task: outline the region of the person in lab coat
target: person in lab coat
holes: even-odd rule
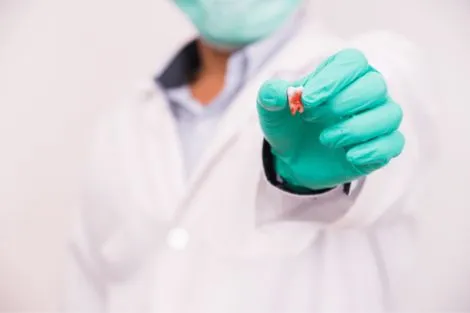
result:
[[[301,0],[240,0],[234,1],[174,0],[200,33],[199,37],[182,48],[132,101],[104,118],[97,131],[86,183],[84,202],[70,246],[66,306],[69,311],[98,312],[374,312],[393,309],[395,291],[405,286],[404,277],[411,266],[413,220],[410,203],[427,163],[425,105],[425,75],[417,49],[402,37],[386,32],[374,32],[348,40],[327,33],[305,9]],[[302,87],[303,113],[291,114],[286,96],[292,87]]]

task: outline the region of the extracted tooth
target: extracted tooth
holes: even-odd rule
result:
[[[294,115],[298,112],[301,114],[304,112],[304,107],[301,99],[302,97],[303,87],[301,86],[297,87],[288,87],[287,92],[288,101],[291,114]]]

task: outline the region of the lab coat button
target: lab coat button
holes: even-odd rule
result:
[[[175,228],[171,230],[170,230],[167,237],[167,243],[169,247],[175,250],[179,250],[180,251],[185,249],[188,243],[189,239],[189,235],[187,231],[185,229],[181,228]]]

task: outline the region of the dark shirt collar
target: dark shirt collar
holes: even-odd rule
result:
[[[168,89],[180,87],[190,82],[200,67],[200,62],[197,44],[197,40],[193,40],[186,45],[183,49],[181,49],[161,74],[155,78],[155,81],[163,87],[163,89]]]

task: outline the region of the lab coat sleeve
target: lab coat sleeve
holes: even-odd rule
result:
[[[422,57],[417,48],[401,36],[386,32],[374,32],[356,38],[341,48],[356,48],[364,53],[373,67],[383,74],[388,86],[389,95],[403,107],[404,117],[400,130],[406,138],[406,145],[402,154],[385,167],[355,182],[345,191],[343,186],[321,194],[311,195],[296,195],[279,188],[269,181],[261,187],[264,194],[262,207],[269,207],[273,209],[258,212],[258,222],[262,224],[283,221],[296,221],[320,223],[337,227],[359,227],[371,224],[394,208],[404,212],[403,208],[410,206],[396,204],[405,202],[409,194],[414,192],[414,188],[420,185],[436,147],[432,147],[434,138],[432,120],[433,113],[431,89]],[[266,174],[269,167],[265,160],[264,165]]]

